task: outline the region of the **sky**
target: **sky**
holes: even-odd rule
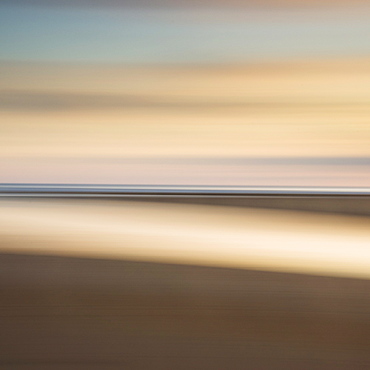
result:
[[[146,64],[155,63],[221,63],[276,59],[329,57],[366,56],[370,54],[370,8],[312,8],[308,9],[296,8],[245,8],[241,9],[233,7],[221,10],[215,7],[161,8],[136,7],[94,6],[70,6],[49,6],[40,0],[36,6],[19,0],[14,2],[3,1],[0,6],[0,61],[30,61]]]
[[[138,1],[139,6],[132,6],[132,1],[6,0],[0,2],[0,121],[0,150],[2,182],[16,182],[181,184],[369,186],[369,146],[370,78],[368,58],[370,54],[370,6],[309,6],[302,0],[291,6],[289,1],[263,0],[264,6],[243,5],[241,0],[232,1],[234,5],[221,7],[222,1],[206,0],[206,6],[200,7],[200,0],[191,0],[186,8],[180,0],[171,1],[171,7],[166,0]],[[239,158],[266,158],[266,161],[240,163]],[[273,158],[284,158],[283,162],[274,162]]]

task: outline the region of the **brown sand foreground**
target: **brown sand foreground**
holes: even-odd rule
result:
[[[0,292],[1,296],[0,337],[0,369],[7,369],[367,369],[370,365],[370,280],[323,277],[295,274],[116,260],[79,258],[3,253],[0,257]]]
[[[35,200],[1,200],[0,209],[0,369],[330,369],[366,369],[370,367],[370,297],[369,218],[276,210],[120,201],[64,200]]]

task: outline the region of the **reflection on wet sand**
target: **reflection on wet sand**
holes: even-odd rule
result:
[[[366,278],[370,277],[370,253],[368,248],[370,237],[369,219],[365,217],[313,214],[279,210],[269,210],[198,205],[153,203],[121,201],[62,200],[1,200],[0,225],[4,251],[72,255],[78,256],[135,259],[152,261],[246,268]]]

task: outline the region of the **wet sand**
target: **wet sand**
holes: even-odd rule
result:
[[[1,241],[0,266],[0,369],[7,369],[245,369],[364,369],[370,366],[368,346],[370,339],[370,283],[368,272],[369,221],[366,217],[319,215],[312,213],[211,206],[108,201],[2,200],[0,209]]]
[[[1,328],[0,369],[196,369],[285,369],[289,368],[310,369],[364,369],[370,366],[368,346],[370,339],[370,281],[366,280],[311,276],[308,275],[156,263],[19,254],[0,254]]]
[[[19,199],[11,200],[3,199],[0,203],[0,232],[2,243],[1,251],[9,253],[32,253],[94,258],[108,258],[227,267],[362,278],[370,278],[370,221],[368,217],[317,214],[306,212],[185,204],[173,204],[157,202],[143,202],[107,200],[76,199]]]

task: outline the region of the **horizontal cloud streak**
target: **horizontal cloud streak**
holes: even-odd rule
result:
[[[319,109],[326,108],[332,109],[336,107],[343,109],[344,107],[356,109],[367,108],[367,104],[342,101],[334,103],[320,102],[287,102],[281,101],[277,98],[260,101],[257,99],[237,99],[233,102],[223,101],[212,101],[212,99],[195,99],[171,100],[170,96],[160,99],[150,96],[95,94],[86,94],[46,92],[1,91],[0,92],[0,110],[19,111],[54,111],[88,109],[94,110],[101,109],[135,109],[142,108],[161,109],[200,110],[239,109],[243,108],[248,109],[285,109],[290,108]]]
[[[370,12],[358,11],[351,14],[331,12],[311,12],[299,11],[295,12],[253,11],[237,11],[223,12],[210,9],[199,12],[195,10],[181,10],[145,11],[137,9],[117,11],[113,9],[79,8],[78,9],[23,6],[9,6],[2,6],[0,14],[0,32],[4,41],[0,53],[0,59],[13,60],[97,62],[152,63],[219,63],[262,59],[317,56],[366,55],[370,54],[367,36],[370,32]]]
[[[152,8],[159,7],[170,8],[178,6],[191,7],[230,7],[244,8],[253,7],[261,8],[267,6],[279,8],[289,8],[320,6],[339,7],[345,5],[368,5],[368,0],[338,0],[334,1],[330,0],[246,0],[195,0],[92,0],[6,0],[2,0],[2,4],[44,6],[69,7],[86,7],[90,8],[95,7],[145,7]]]

